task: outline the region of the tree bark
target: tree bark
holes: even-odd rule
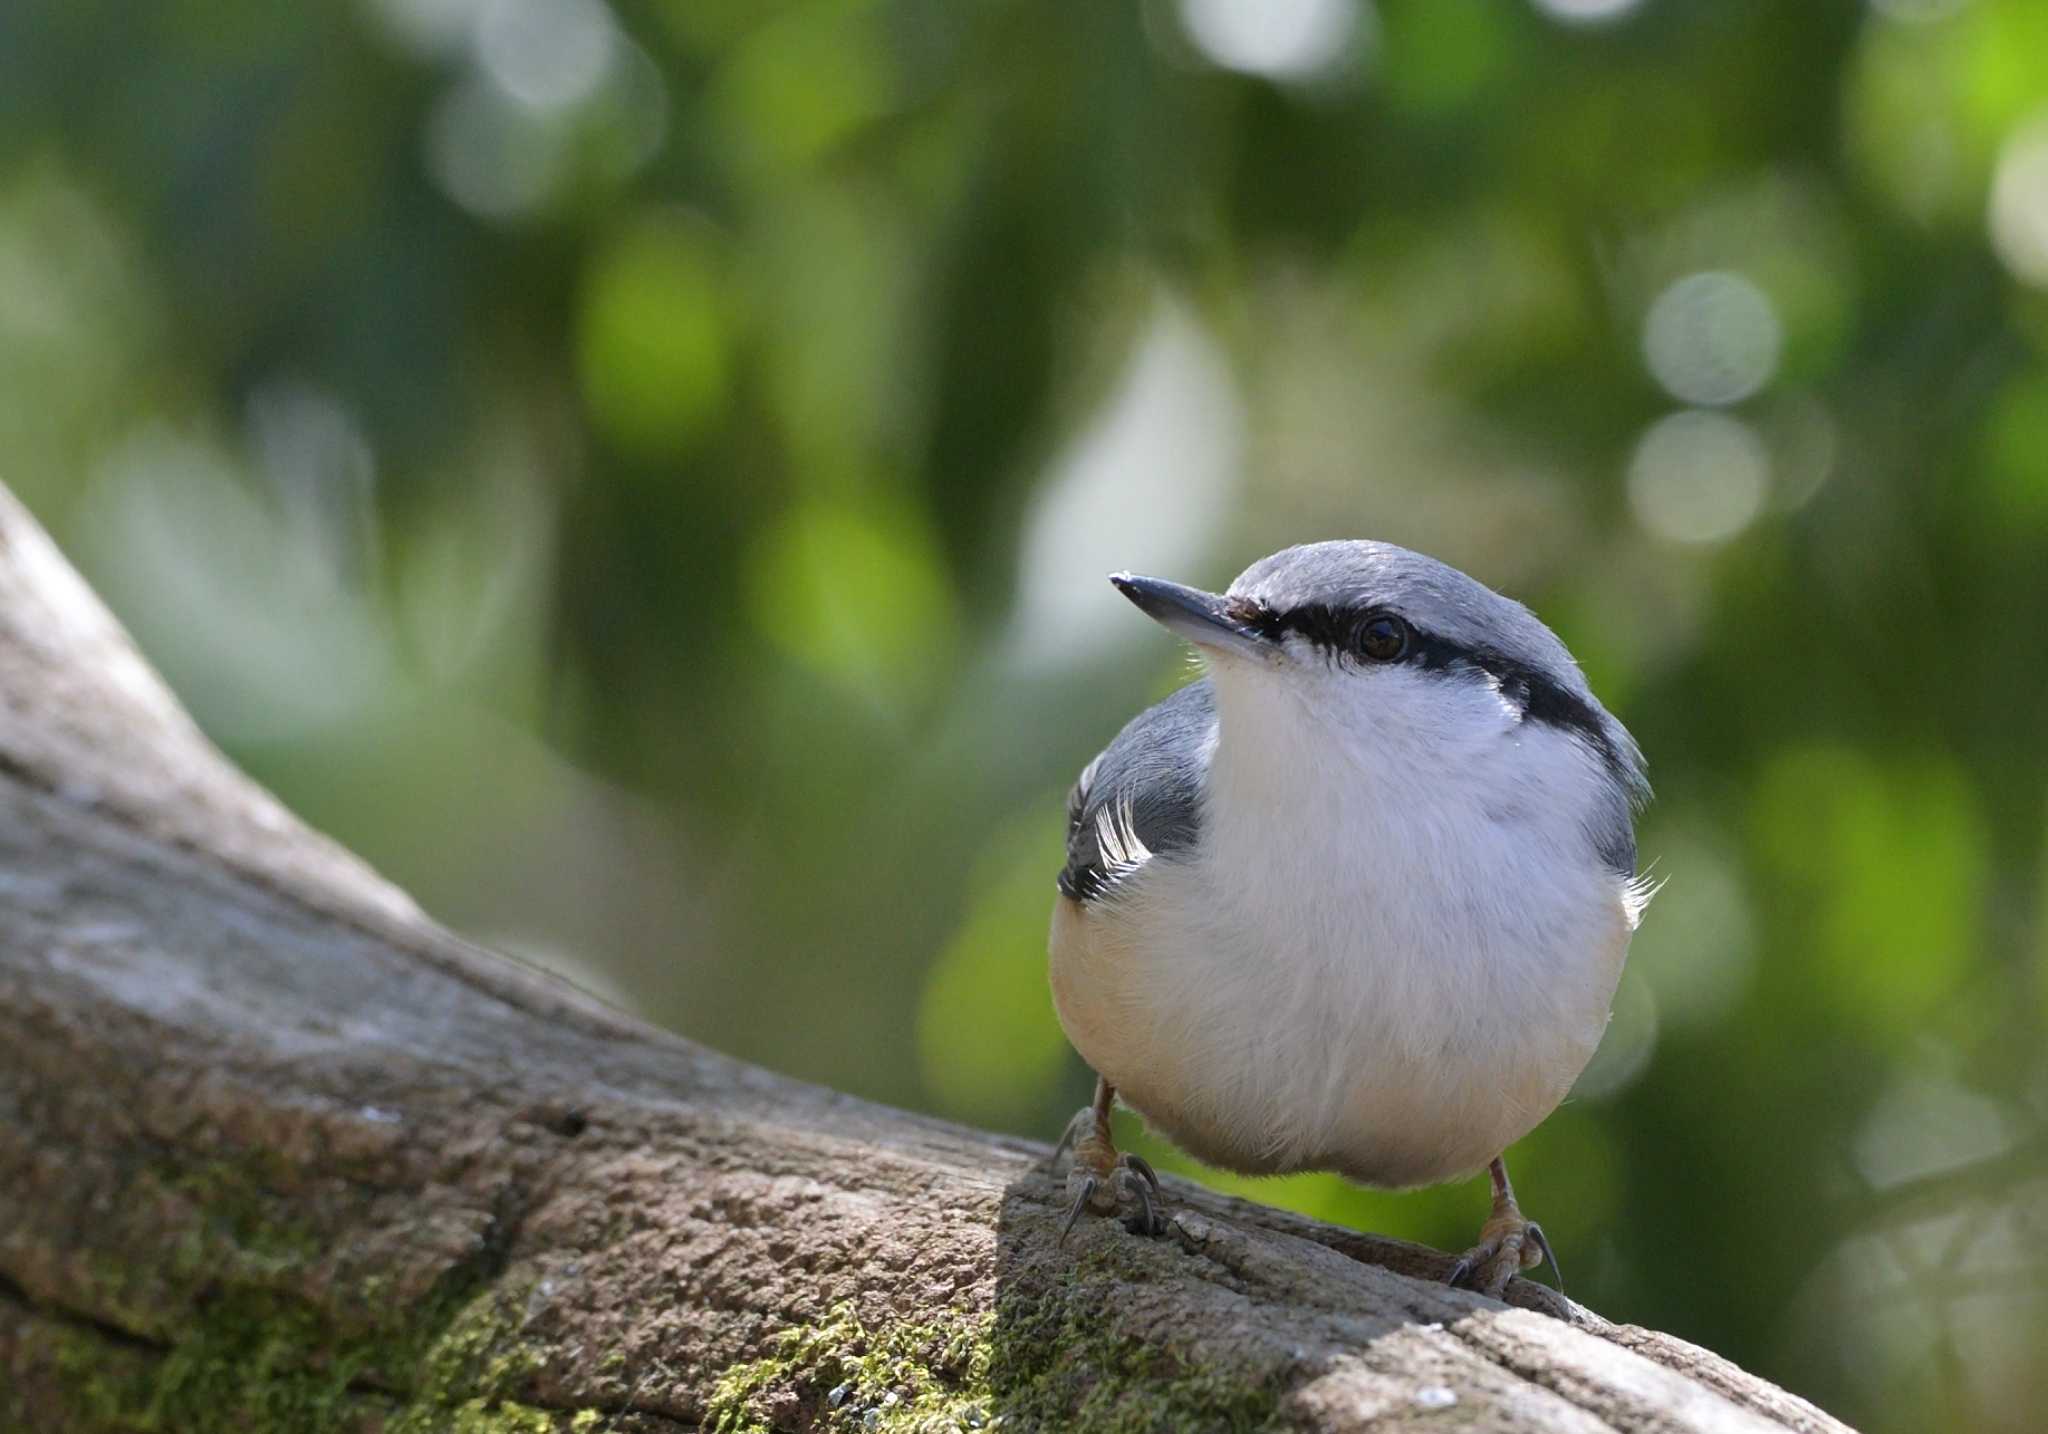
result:
[[[1041,1170],[1047,1148],[865,1103],[751,1068],[644,1025],[557,981],[451,937],[354,858],[296,822],[210,747],[24,509],[0,488],[0,1428],[43,1430],[295,1430],[1182,1429],[1841,1430],[1821,1411],[1680,1340],[1608,1322],[1524,1280],[1505,1305],[1443,1287],[1441,1254],[1169,1184],[1179,1229],[1154,1241],[1091,1218],[1057,1247],[1062,1185]]]

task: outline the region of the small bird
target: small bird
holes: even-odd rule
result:
[[[1649,886],[1635,872],[1634,816],[1649,796],[1638,745],[1596,699],[1567,648],[1529,609],[1435,559],[1380,541],[1331,541],[1289,548],[1253,564],[1221,595],[1130,573],[1109,579],[1138,609],[1198,649],[1208,673],[1133,719],[1083,771],[1069,798],[1067,842],[1050,935],[1050,987],[1065,1034],[1099,1078],[1094,1099],[1071,1123],[1068,1232],[1084,1208],[1108,1215],[1131,1205],[1130,1229],[1161,1233],[1157,1180],[1143,1158],[1115,1150],[1108,1115],[1116,1098],[1202,1161],[1250,1175],[1326,1170],[1375,1187],[1416,1187],[1490,1169],[1493,1212],[1449,1279],[1496,1296],[1515,1272],[1554,1259],[1542,1230],[1518,1209],[1501,1153],[1557,1107],[1598,1046]]]

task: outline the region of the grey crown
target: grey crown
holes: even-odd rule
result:
[[[1340,540],[1290,547],[1250,565],[1230,587],[1230,594],[1255,600],[1280,613],[1319,603],[1330,607],[1385,608],[1403,616],[1419,631],[1463,649],[1495,651],[1519,660],[1595,709],[1599,706],[1569,650],[1531,610],[1439,560],[1389,543],[1366,540]]]

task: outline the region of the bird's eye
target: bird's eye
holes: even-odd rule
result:
[[[1385,663],[1398,660],[1407,652],[1410,640],[1410,630],[1405,620],[1390,614],[1379,614],[1366,619],[1357,629],[1356,644],[1360,654],[1373,661]]]

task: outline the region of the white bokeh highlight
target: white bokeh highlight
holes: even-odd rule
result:
[[[478,14],[493,0],[364,0],[365,8],[383,32],[405,50],[420,58],[442,58],[466,46],[475,32]]]
[[[1967,1166],[2003,1154],[2014,1142],[2013,1120],[1997,1102],[1948,1079],[1930,1075],[1906,1076],[1884,1092],[1869,1112],[1855,1138],[1854,1159],[1859,1174],[1874,1188],[1882,1188]]]
[[[1729,415],[1709,410],[1684,410],[1661,419],[1645,432],[1630,461],[1627,478],[1628,499],[1639,523],[1653,536],[1690,545],[1711,545],[1732,539],[1752,522],[1764,506],[1769,487],[1770,461],[1764,442],[1749,425]]]
[[[2033,287],[2048,288],[2048,115],[2040,116],[2016,129],[2003,144],[1994,170],[1987,221],[1991,245],[2001,260],[2017,279]]]
[[[1310,81],[1336,71],[1356,37],[1372,34],[1374,16],[1363,0],[1180,0],[1181,26],[1201,56],[1220,67],[1281,81]]]
[[[291,514],[288,488],[266,494],[246,481],[240,465],[222,446],[162,424],[148,424],[118,440],[103,459],[81,500],[87,553],[112,603],[131,613],[140,637],[181,680],[180,688],[207,731],[227,741],[280,741],[350,719],[389,694],[397,679],[392,650],[356,575],[336,572],[337,541],[320,531],[319,509]],[[346,449],[350,435],[302,412],[266,420],[280,431],[263,441],[282,461],[354,462],[354,454],[327,450],[337,439]]]
[[[1188,308],[1175,299],[1161,298],[1120,382],[1100,410],[1057,460],[1054,473],[1026,520],[1011,652],[1023,664],[1080,662],[1105,655],[1148,633],[1145,626],[1103,621],[1123,604],[1106,582],[1108,573],[1127,569],[1191,581],[1212,551],[1240,482],[1246,422],[1241,398],[1221,348]]]
[[[471,77],[458,83],[440,97],[429,114],[423,138],[426,168],[438,186],[459,206],[486,219],[509,220],[541,208],[552,195],[566,164],[562,132],[502,93],[498,87]]]
[[[489,0],[477,17],[476,54],[479,65],[498,87],[517,102],[539,110],[559,110],[584,102],[605,82],[619,48],[612,14],[600,0]]]
[[[1782,347],[1782,327],[1772,303],[1759,287],[1739,273],[1708,271],[1688,275],[1667,286],[1652,302],[1644,321],[1643,356],[1651,374],[1673,397],[1687,404],[1717,406],[1739,402],[1760,390],[1776,372]]]
[[[1643,0],[1533,0],[1536,9],[1554,19],[1569,24],[1591,25],[1613,22],[1640,8]]]

